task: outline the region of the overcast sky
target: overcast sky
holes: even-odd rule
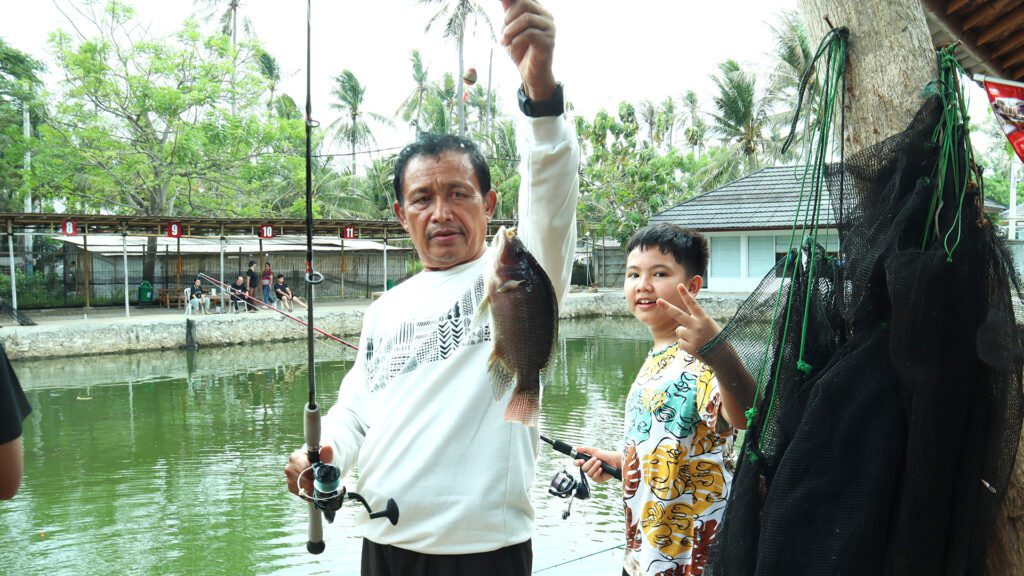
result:
[[[710,2],[685,0],[549,0],[543,4],[555,15],[557,30],[555,73],[579,113],[589,117],[602,107],[615,111],[620,101],[659,100],[694,89],[710,109],[711,76],[720,62],[730,59],[766,69],[772,40],[769,26],[781,10],[795,8],[796,0],[739,0]],[[420,5],[414,0],[313,0],[313,115],[327,125],[334,117],[328,108],[331,79],[348,67],[367,86],[366,109],[391,116],[412,89],[410,50],[418,47],[433,79],[446,71],[457,72],[457,53],[453,41],[441,38],[442,24],[426,33],[424,29],[437,7]],[[298,0],[242,0],[240,15],[248,18],[265,48],[279,60],[285,77],[281,88],[301,104],[305,101],[305,2]],[[4,16],[0,20],[0,36],[15,47],[51,63],[46,36],[57,28],[71,29],[56,5],[73,14],[69,0],[0,0]],[[504,111],[514,112],[518,73],[501,47],[491,40],[482,27],[466,41],[465,62],[479,71],[479,82],[486,86],[489,54],[494,49],[493,82]],[[191,0],[136,0],[131,3],[155,35],[173,32],[196,7]],[[402,146],[412,137],[406,130],[378,130],[378,147]],[[488,12],[497,32],[501,29],[503,14],[499,0],[477,0]]]
[[[545,6],[554,14],[558,31],[554,69],[577,113],[589,117],[602,108],[615,111],[620,101],[660,100],[695,89],[706,112],[711,109],[712,75],[721,61],[735,59],[766,81],[773,41],[770,27],[784,9],[797,9],[796,0],[546,0]],[[421,5],[414,0],[313,0],[312,55],[313,115],[325,126],[336,117],[329,108],[331,80],[347,67],[367,88],[365,109],[391,117],[412,89],[410,52],[418,47],[433,80],[446,71],[457,73],[457,53],[453,40],[441,38],[442,23],[427,33],[424,28],[438,7]],[[241,0],[240,16],[250,20],[255,34],[280,63],[284,80],[280,88],[302,106],[305,100],[305,34],[306,2],[299,0]],[[57,6],[73,16],[78,0],[1,0],[0,38],[50,64],[50,79],[55,79],[46,39],[51,30],[72,28]],[[479,82],[486,87],[488,59],[494,46],[493,83],[505,113],[516,113],[514,93],[519,84],[518,72],[500,46],[491,40],[482,25],[466,39],[465,62],[479,71]],[[130,3],[153,34],[166,35],[178,29],[185,18],[199,10],[192,0],[135,0]],[[410,129],[376,128],[377,148],[401,147],[413,137]],[[477,0],[487,11],[497,34],[503,17],[500,0]],[[972,115],[983,114],[987,103],[983,90],[972,90]],[[344,151],[345,147],[336,145],[332,151]]]

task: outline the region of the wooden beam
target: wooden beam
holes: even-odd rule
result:
[[[1003,60],[1001,62],[1004,68],[1008,70],[1023,62],[1024,62],[1024,47],[1014,53],[1009,55]]]
[[[1019,28],[1024,21],[1024,7],[1018,7],[1015,11],[997,20],[978,36],[977,45],[982,46],[1011,32]]]
[[[987,24],[999,16],[1006,7],[1010,0],[1002,0],[993,3],[983,5],[975,12],[964,19],[963,29],[966,31],[983,24]]]
[[[955,13],[966,6],[971,3],[972,0],[955,0],[948,3],[946,9],[946,16],[951,15]]]
[[[926,14],[929,18],[929,25],[934,33],[935,27],[941,27],[950,37],[961,40],[960,49],[966,52],[979,62],[979,66],[971,68],[970,73],[981,73],[994,76],[1001,76],[1005,74],[1003,67],[999,65],[989,50],[976,44],[974,35],[966,32],[959,19],[944,14],[944,5],[942,0],[921,0],[926,10]]]
[[[1023,45],[1024,45],[1024,34],[1019,34],[1007,39],[1005,42],[997,46],[993,47],[993,56],[999,57],[1010,52]]]

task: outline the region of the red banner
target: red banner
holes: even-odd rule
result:
[[[1012,82],[1004,82],[984,76],[983,81],[992,109],[1012,147],[1020,159],[1024,162],[1024,85]]]

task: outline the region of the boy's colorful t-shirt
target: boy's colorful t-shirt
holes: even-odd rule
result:
[[[626,402],[623,459],[623,481],[626,527],[625,571],[632,576],[651,575],[698,575],[703,573],[709,547],[721,522],[733,475],[732,450],[736,432],[718,420],[721,398],[717,379],[712,369],[674,344],[666,348],[651,351],[632,386]]]

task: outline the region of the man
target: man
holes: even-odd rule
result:
[[[362,575],[419,575],[468,574],[525,575],[531,573],[533,509],[529,498],[538,447],[538,430],[503,420],[511,392],[496,401],[486,369],[493,346],[490,326],[473,324],[473,315],[484,294],[484,271],[492,264],[493,252],[485,246],[486,227],[498,202],[484,158],[473,144],[452,136],[427,135],[404,149],[396,161],[394,210],[424,265],[424,271],[383,294],[366,312],[357,360],[343,381],[337,404],[325,415],[321,459],[339,465],[344,475],[358,463],[359,480],[355,488],[376,510],[383,507],[388,497],[395,497],[401,512],[397,526],[356,513],[363,536]],[[528,117],[519,128],[522,182],[519,198],[519,235],[549,275],[560,301],[567,290],[574,250],[579,154],[574,134],[563,117],[562,92],[552,73],[554,26],[551,15],[534,0],[504,0],[505,26],[502,41],[522,76],[521,107]],[[298,475],[310,465],[302,448],[293,453],[285,470],[292,493],[298,493]],[[306,492],[311,491],[308,472],[301,479]]]
[[[0,345],[0,500],[12,499],[20,487],[23,470],[22,422],[31,412],[31,408],[20,385],[19,381],[10,364],[4,348]]]
[[[290,288],[285,282],[285,278],[283,274],[278,274],[275,283],[272,287],[275,298],[286,306],[289,312],[293,312],[293,302],[301,306],[306,307],[305,303],[299,298],[294,296]]]
[[[204,315],[209,314],[210,303],[210,299],[205,290],[201,284],[201,279],[197,277],[194,282],[189,291],[189,305],[194,312],[198,312],[201,308]]]

